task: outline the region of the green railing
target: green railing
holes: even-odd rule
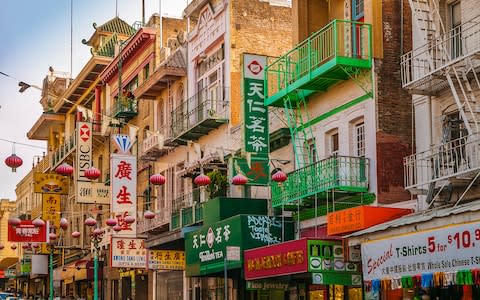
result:
[[[274,182],[271,187],[272,195],[272,206],[276,207],[290,203],[297,200],[305,199],[319,193],[331,190],[335,190],[347,192],[367,192],[369,183],[368,177],[369,171],[369,163],[367,158],[360,157],[334,156],[320,161],[289,173],[286,182],[279,184]]]
[[[136,99],[132,98],[124,97],[120,97],[115,100],[112,111],[112,117],[117,118],[127,118],[127,119],[135,117],[138,113],[138,104]]]
[[[347,20],[333,20],[332,22],[313,34],[284,55],[269,63],[265,70],[266,77],[265,104],[271,106],[276,99],[268,99],[281,91],[285,94],[296,89],[317,90],[324,89],[338,80],[347,78],[347,74],[335,67],[340,66],[363,68],[371,68],[371,25]]]
[[[193,206],[183,208],[178,211],[171,214],[171,219],[170,224],[171,230],[179,229],[180,228],[198,223],[203,221],[203,207],[201,203],[197,202],[192,205]]]

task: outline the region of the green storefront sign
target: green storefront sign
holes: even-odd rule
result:
[[[234,158],[233,163],[233,176],[237,175],[239,172],[248,178],[248,184],[253,185],[268,185],[270,176],[269,171],[269,161],[268,157],[252,157],[249,164],[245,158]]]
[[[243,268],[243,250],[274,244],[282,242],[282,222],[280,218],[258,215],[238,215],[213,224],[208,225],[199,230],[185,234],[186,270],[187,276],[198,276],[210,274],[224,271],[224,266],[227,246],[236,246],[240,247],[241,261],[231,261],[227,262],[227,269]],[[287,241],[293,238],[293,227],[291,222],[284,223],[284,236]]]
[[[20,270],[21,274],[29,274],[31,271],[31,259],[22,259],[21,261]]]

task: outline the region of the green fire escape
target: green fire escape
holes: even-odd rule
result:
[[[371,33],[371,25],[347,20],[335,20],[313,34],[284,55],[269,63],[265,71],[266,79],[265,105],[270,106],[283,107],[290,131],[295,157],[295,170],[289,174],[287,181],[281,184],[272,183],[272,207],[283,207],[287,209],[299,205],[312,207],[314,199],[325,199],[330,191],[337,191],[350,193],[349,201],[355,198],[355,194],[368,192],[368,161],[362,157],[333,156],[323,160],[319,160],[315,151],[310,151],[309,147],[315,146],[308,106],[308,98],[311,94],[327,90],[331,86],[341,81],[353,79],[366,93],[371,95],[371,68],[372,64]],[[368,82],[364,83],[366,77]]]

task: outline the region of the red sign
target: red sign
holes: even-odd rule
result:
[[[308,271],[308,262],[307,239],[301,239],[273,245],[244,251],[244,263],[245,279],[248,280],[259,279],[274,276],[278,276],[299,273],[303,273]]]
[[[19,226],[15,226],[8,225],[8,241],[13,242],[38,242],[36,243],[46,242],[46,236],[47,238],[46,232],[47,232],[46,228],[47,224],[41,227],[36,227],[33,225],[31,220],[22,220]]]

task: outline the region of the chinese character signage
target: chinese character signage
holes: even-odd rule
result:
[[[8,225],[8,241],[15,242],[38,242],[36,243],[46,242],[47,233],[46,226],[36,227],[32,224],[32,220],[22,220],[20,225],[16,226]]]
[[[445,227],[379,240],[363,243],[361,247],[361,254],[364,280],[369,280],[385,278],[393,278],[428,273],[442,272],[446,270],[451,271],[458,271],[466,269],[480,269],[480,222],[475,222]]]
[[[266,63],[266,57],[256,55],[244,54],[244,105],[243,109],[244,113],[244,131],[245,151],[268,157],[269,151],[268,107],[264,106],[264,71]]]
[[[147,255],[147,251],[145,247],[145,240],[136,238],[112,237],[110,246],[111,250],[111,266],[119,268],[138,268],[145,269],[147,266],[146,259]]]
[[[64,195],[68,194],[68,177],[63,176],[55,173],[34,173],[34,192],[37,193],[65,194]]]
[[[105,185],[104,183],[98,182],[86,182],[79,181],[77,184],[78,195],[77,196],[77,203],[102,204],[110,204],[111,199],[110,198],[110,187]]]
[[[114,233],[114,235],[134,237],[136,236],[136,217],[137,201],[136,197],[137,179],[137,170],[136,157],[132,155],[111,154],[111,159],[111,210],[114,214],[121,229],[118,233]],[[135,218],[135,222],[128,224],[124,219],[128,216],[132,216]]]
[[[233,163],[233,177],[239,173],[240,173],[249,179],[247,184],[258,185],[269,185],[269,162],[268,157],[252,157],[249,165],[246,158],[234,158]]]
[[[42,219],[45,221],[49,221],[51,225],[58,229],[60,225],[60,221],[61,217],[60,218],[61,209],[60,205],[61,201],[61,196],[56,194],[42,194]]]
[[[198,231],[190,232],[185,235],[186,267],[187,276],[196,276],[210,274],[222,271],[224,267],[223,264],[226,254],[226,246],[235,246],[240,247],[241,261],[228,261],[228,269],[237,268],[241,268],[243,264],[243,250],[274,244],[282,242],[282,224],[281,219],[273,217],[258,215],[238,215],[202,228]],[[285,223],[285,239],[292,239],[293,232],[291,223]]]
[[[148,269],[157,270],[185,270],[185,251],[158,250],[148,250]]]

